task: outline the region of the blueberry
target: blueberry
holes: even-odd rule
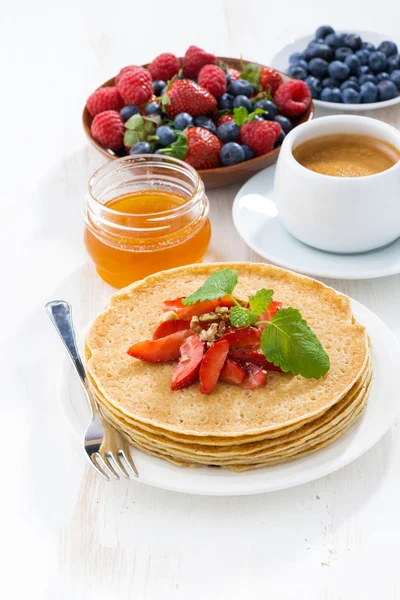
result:
[[[132,105],[125,105],[120,111],[120,115],[125,122],[132,116],[135,114],[141,113],[140,112],[138,108]]]
[[[328,74],[328,62],[321,58],[317,57],[312,59],[311,59],[309,63],[309,70],[312,75],[318,78],[322,78],[327,76]]]
[[[312,76],[309,76],[305,81],[307,84],[310,90],[312,98],[317,99],[319,98],[321,90],[322,90],[322,84],[320,80]]]
[[[172,143],[177,140],[177,136],[174,132],[170,126],[162,125],[156,129],[156,135],[159,139],[158,142],[160,146],[164,147],[168,146]]]
[[[370,82],[376,84],[377,82],[377,80],[375,76],[371,74],[363,74],[365,75],[361,75],[358,80],[360,85],[365,84],[363,83]]]
[[[400,56],[398,53],[397,55],[391,56],[387,59],[388,65],[388,69],[389,73],[395,70],[400,70]]]
[[[217,135],[220,140],[224,143],[230,142],[234,142],[238,138],[240,131],[240,129],[238,125],[232,121],[220,125],[217,129]]]
[[[130,148],[129,154],[133,155],[136,154],[148,154],[152,153],[152,151],[149,143],[147,142],[142,141],[135,144]]]
[[[294,52],[289,58],[289,64],[293,64],[294,65],[299,63],[304,57],[303,53],[299,52]]]
[[[164,91],[166,86],[166,82],[162,80],[155,80],[157,81],[153,81],[153,87],[154,93],[156,96],[160,96],[162,95]]]
[[[353,54],[353,50],[347,47],[340,47],[335,50],[335,59],[344,62],[346,58],[346,57],[350,56]]]
[[[148,115],[157,114],[161,114],[161,109],[158,103],[156,102],[150,102],[152,103],[148,103],[145,108],[145,115],[150,116]]]
[[[227,72],[225,74],[226,80],[226,84],[228,87],[231,82],[231,75]]]
[[[349,34],[345,35],[344,40],[347,46],[353,50],[354,51],[358,50],[362,47],[362,42],[361,38],[358,34],[352,33],[354,34]]]
[[[302,68],[308,72],[308,65],[307,61],[303,59],[298,62],[296,66],[302,67]]]
[[[378,47],[378,50],[385,54],[386,56],[387,57],[395,55],[398,53],[398,49],[396,44],[394,42],[390,41],[382,41]]]
[[[317,43],[307,48],[304,52],[304,59],[309,62],[313,58],[321,58],[328,61],[332,60],[333,56],[333,52],[331,48],[327,44],[323,43]]]
[[[364,103],[373,103],[377,101],[378,93],[377,87],[373,82],[367,81],[361,85],[360,91],[361,93],[361,102]]]
[[[328,77],[322,80],[322,87],[325,88],[330,88],[339,87],[340,85],[340,81],[332,77]]]
[[[362,65],[367,65],[368,63],[371,52],[368,50],[364,48],[359,50],[355,53],[358,58],[359,58],[361,66]]]
[[[280,147],[283,142],[286,135],[283,130],[282,130],[279,135],[275,142],[274,147],[275,148]]]
[[[327,35],[324,39],[325,44],[333,48],[337,48],[342,47],[347,45],[344,40],[342,36],[335,33],[332,33]]]
[[[247,145],[241,145],[242,150],[243,149],[245,156],[245,160],[249,160],[255,157],[255,154],[253,150]]]
[[[370,51],[370,52],[374,52],[376,49],[376,48],[373,43],[367,42],[363,42],[361,46],[361,49],[366,49]]]
[[[321,93],[320,99],[324,101],[330,102],[334,102],[338,103],[342,102],[341,92],[340,92],[339,88],[335,87],[333,88],[324,88]]]
[[[174,128],[178,130],[183,130],[187,128],[189,126],[193,124],[193,119],[191,115],[185,112],[181,113],[180,113],[175,117],[174,124]]]
[[[361,65],[358,70],[358,76],[361,77],[362,75],[371,74],[372,74],[370,67],[367,65]]]
[[[341,91],[351,88],[357,91],[359,91],[360,87],[358,83],[358,82],[351,81],[347,80],[341,84],[340,89]]]
[[[378,92],[378,97],[379,101],[383,101],[392,99],[398,96],[399,94],[398,90],[394,82],[390,80],[385,80],[380,82],[377,86]]]
[[[386,70],[387,66],[387,58],[384,52],[376,51],[370,54],[368,64],[371,69],[373,73],[378,73]]]
[[[390,76],[391,79],[395,84],[400,91],[400,70],[395,70],[394,72],[393,70]]]
[[[358,77],[355,75],[350,75],[352,76],[348,77],[348,81],[355,81],[353,82],[359,83],[358,81]]]
[[[361,99],[361,97],[360,92],[357,91],[352,88],[347,88],[341,92],[342,99],[343,103],[348,104],[355,104],[360,103]]]
[[[390,77],[389,73],[383,72],[379,73],[376,76],[377,81],[379,82],[381,81],[390,79]]]
[[[206,116],[198,116],[193,119],[193,122],[194,126],[203,128],[209,130],[211,133],[216,134],[217,130],[216,126],[212,119]]]
[[[316,30],[315,35],[316,38],[322,38],[324,39],[327,35],[335,33],[333,28],[331,26],[327,25],[322,25]]]
[[[239,95],[234,98],[233,105],[234,108],[240,107],[242,106],[246,108],[248,112],[252,112],[252,104],[248,97],[244,95]]]
[[[300,66],[301,65],[295,64],[297,65],[290,65],[288,71],[289,76],[299,80],[305,80],[308,74],[307,70]],[[311,59],[314,60],[323,60],[321,59]]]
[[[233,97],[232,95],[228,93],[223,93],[218,100],[218,108],[221,110],[227,109],[230,110],[233,108]]]
[[[293,126],[291,122],[288,118],[281,115],[276,115],[275,119],[274,120],[279,123],[281,127],[285,134],[289,133],[293,127]]]
[[[226,166],[233,165],[237,164],[244,161],[246,159],[244,150],[240,145],[234,142],[229,142],[222,147],[220,154],[222,164]]]
[[[254,104],[254,108],[260,108],[266,111],[268,113],[263,115],[264,120],[275,120],[275,116],[277,115],[278,111],[276,105],[272,102],[268,100],[260,100]]]
[[[358,70],[361,65],[359,58],[356,55],[353,54],[346,56],[344,62],[348,67],[350,70],[350,72],[355,74],[359,71]]]
[[[336,79],[342,81],[346,80],[349,75],[350,75],[350,71],[349,67],[345,64],[339,61],[333,61],[329,66],[329,74]]]
[[[254,94],[254,89],[252,85],[247,81],[242,79],[239,79],[232,82],[228,88],[228,92],[234,96],[243,95],[250,97]]]

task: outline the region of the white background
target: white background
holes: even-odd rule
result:
[[[189,44],[197,44],[220,55],[241,56],[266,63],[287,40],[307,34],[325,21],[341,29],[377,30],[392,36],[399,35],[400,9],[399,2],[339,0],[331,3],[308,0],[279,2],[245,1],[164,2],[127,0],[7,2],[2,1],[0,11],[0,57],[2,84],[0,93],[1,211],[1,343],[2,483],[0,495],[1,596],[5,598],[75,599],[196,600],[200,599],[343,600],[400,599],[398,569],[400,521],[400,446],[398,422],[377,446],[350,466],[333,475],[298,488],[256,497],[228,498],[193,497],[147,488],[133,482],[104,483],[87,466],[83,453],[63,419],[56,398],[58,371],[63,351],[41,309],[45,301],[59,297],[73,302],[76,326],[80,328],[103,307],[111,289],[98,278],[82,244],[82,205],[89,175],[104,161],[86,141],[80,122],[82,107],[92,90],[126,64],[147,62],[163,50],[182,55]],[[361,282],[333,281],[334,286],[364,303],[382,318],[400,339],[400,276]],[[208,257],[212,260],[256,259],[233,231],[230,210],[238,185],[209,193],[212,206],[213,239]],[[373,115],[400,126],[399,107]]]

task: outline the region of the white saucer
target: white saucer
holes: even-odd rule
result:
[[[385,248],[361,254],[344,255],[327,253],[308,246],[297,240],[288,233],[279,220],[278,213],[273,197],[273,184],[276,166],[274,165],[260,172],[247,181],[237,194],[233,204],[232,214],[235,227],[241,237],[251,249],[268,261],[280,266],[312,276],[342,279],[365,279],[376,278],[400,273],[400,238]]]
[[[273,58],[270,62],[271,67],[285,73],[287,72],[289,65],[289,56],[295,52],[302,52],[316,36],[312,34],[294,40],[281,49]],[[336,112],[353,111],[365,111],[388,107],[400,103],[400,96],[387,101],[364,104],[348,104],[329,102],[318,100],[313,100],[314,106],[322,109]],[[392,38],[393,36],[367,31],[357,31],[353,33],[359,34],[363,40],[372,43],[377,46],[383,41],[390,40],[396,43],[400,52],[400,41]],[[341,30],[338,30],[337,33],[345,33]]]

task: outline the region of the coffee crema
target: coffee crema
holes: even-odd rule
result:
[[[320,174],[337,177],[361,177],[380,173],[394,166],[400,159],[400,151],[386,141],[370,136],[354,134],[332,134],[311,139],[297,146],[293,151],[294,158],[304,167]]]

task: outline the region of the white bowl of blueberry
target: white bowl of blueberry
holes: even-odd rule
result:
[[[393,105],[400,102],[400,43],[389,39],[384,35],[373,32],[361,31],[350,33],[334,30],[331,26],[323,25],[316,30],[315,34],[300,38],[287,45],[273,57],[271,66],[290,75],[294,78],[304,80],[310,89],[315,105],[327,109],[340,111],[347,110],[369,110]]]

